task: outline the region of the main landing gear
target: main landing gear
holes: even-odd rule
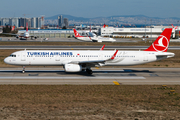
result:
[[[25,66],[23,66],[22,74],[23,73],[25,73]]]
[[[86,71],[88,74],[92,75],[93,72],[92,71],[90,68],[87,68]]]

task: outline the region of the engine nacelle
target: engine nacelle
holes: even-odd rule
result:
[[[16,36],[17,40],[19,37],[20,36]]]
[[[98,40],[98,42],[102,42],[102,40]]]
[[[68,72],[78,72],[82,71],[82,66],[77,64],[65,64],[64,67],[65,71]]]

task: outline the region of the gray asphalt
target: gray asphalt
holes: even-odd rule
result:
[[[95,49],[99,49],[103,46],[77,46],[71,45],[63,46],[65,45],[61,46],[8,46],[0,45],[0,49],[93,49],[91,50]],[[148,48],[150,46],[105,46],[106,51],[107,50],[112,49],[125,49],[130,50],[128,49],[134,50],[132,49],[139,50],[143,50]],[[50,39],[46,42],[55,42],[59,41],[64,42],[83,42],[73,38],[48,38]],[[13,42],[17,41],[26,42],[30,42],[34,41],[39,42],[42,40],[39,38],[36,40],[17,40],[16,38],[12,37],[3,37],[1,41],[9,41]],[[137,40],[117,38],[117,42],[136,42],[140,40]],[[171,46],[167,49],[172,50],[180,50],[180,47],[178,46]],[[178,41],[180,41],[179,38]],[[12,40],[7,40],[10,39]],[[44,42],[43,40],[42,42]],[[104,43],[105,45],[105,42]]]
[[[25,39],[20,39],[22,40],[17,39],[14,37],[0,37],[1,38],[3,39],[0,41],[9,41],[16,42],[14,41],[28,42],[33,42],[31,41],[36,42],[44,42],[42,41],[50,42],[58,42],[56,41],[63,42],[83,42],[85,41],[78,40],[74,38],[49,38],[49,40],[44,40],[44,38],[37,38],[36,40],[32,40],[28,38],[27,40]],[[125,39],[121,38],[115,38],[116,40],[116,42],[137,42],[137,40],[134,40],[126,38]]]
[[[22,68],[0,68],[0,84],[29,84],[40,85],[44,84],[53,85],[63,84],[82,85],[94,85],[105,84],[114,85],[114,81],[116,81],[122,85],[180,85],[180,68],[112,68],[103,68],[95,69],[97,68],[92,69],[93,71],[93,75],[89,75],[85,72],[73,73],[67,73],[61,68],[56,68],[58,67],[52,68],[46,68],[41,67],[37,68],[33,67],[27,67],[25,74],[21,73]]]

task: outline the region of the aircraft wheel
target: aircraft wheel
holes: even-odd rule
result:
[[[93,73],[91,69],[86,69],[86,72],[91,75],[93,74],[91,73]]]
[[[25,66],[23,66],[22,74],[23,73],[24,75],[25,71]]]
[[[25,72],[25,70],[22,70],[23,75]]]

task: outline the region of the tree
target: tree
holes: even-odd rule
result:
[[[3,33],[10,33],[11,31],[11,26],[10,28],[7,24],[6,27],[3,27]]]

